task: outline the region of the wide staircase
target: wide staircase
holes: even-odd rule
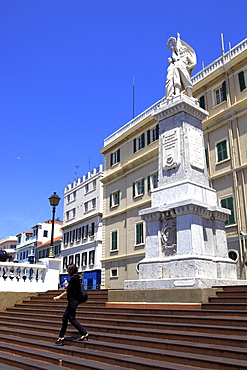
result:
[[[216,297],[210,298],[208,304],[203,304],[201,309],[171,308],[166,308],[115,307],[110,307],[106,305],[108,295],[106,290],[89,291],[89,301],[77,308],[77,318],[89,333],[89,340],[85,342],[76,341],[79,335],[71,325],[68,326],[64,346],[58,346],[54,344],[58,336],[61,325],[61,320],[66,304],[66,297],[58,301],[53,301],[53,297],[58,294],[58,290],[40,294],[0,313],[0,370],[30,369],[34,370],[91,369],[135,369],[142,370],[150,369],[154,370],[163,369],[185,370],[220,369],[247,369],[247,286],[239,287],[225,287],[219,290]]]

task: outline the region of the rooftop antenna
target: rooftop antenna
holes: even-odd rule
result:
[[[132,85],[132,118],[134,118],[134,112],[135,96],[135,83],[134,78],[133,76]]]
[[[89,163],[88,161],[89,165],[89,172],[90,170],[90,156],[89,159]]]
[[[222,55],[223,55],[225,51],[224,48],[224,35],[225,34],[221,33],[221,39],[222,51]]]
[[[75,166],[75,174],[74,172],[75,178],[74,179],[78,178],[76,177],[77,173],[77,169],[81,166]]]

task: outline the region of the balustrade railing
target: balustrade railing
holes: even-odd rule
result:
[[[49,290],[57,289],[59,280],[59,270],[60,260],[46,258],[42,260],[42,264],[15,263],[11,262],[0,262],[0,291],[11,292],[41,292]]]

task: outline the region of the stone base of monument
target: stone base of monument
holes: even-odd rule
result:
[[[151,192],[151,207],[140,211],[139,214],[145,223],[146,235],[146,247],[145,258],[139,262],[139,280],[131,280],[125,281],[124,289],[160,289],[186,287],[191,288],[208,288],[213,286],[247,284],[247,280],[237,280],[236,262],[228,258],[228,251],[225,227],[230,211],[217,205],[216,191],[209,186],[205,157],[202,128],[202,119],[206,118],[207,112],[200,108],[196,101],[182,95],[166,102],[153,115],[159,124],[159,186]]]

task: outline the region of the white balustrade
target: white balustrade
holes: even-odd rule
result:
[[[8,262],[0,262],[0,292],[43,292],[49,290],[54,290],[58,289],[60,260],[51,258],[43,258],[41,264],[18,263]]]

